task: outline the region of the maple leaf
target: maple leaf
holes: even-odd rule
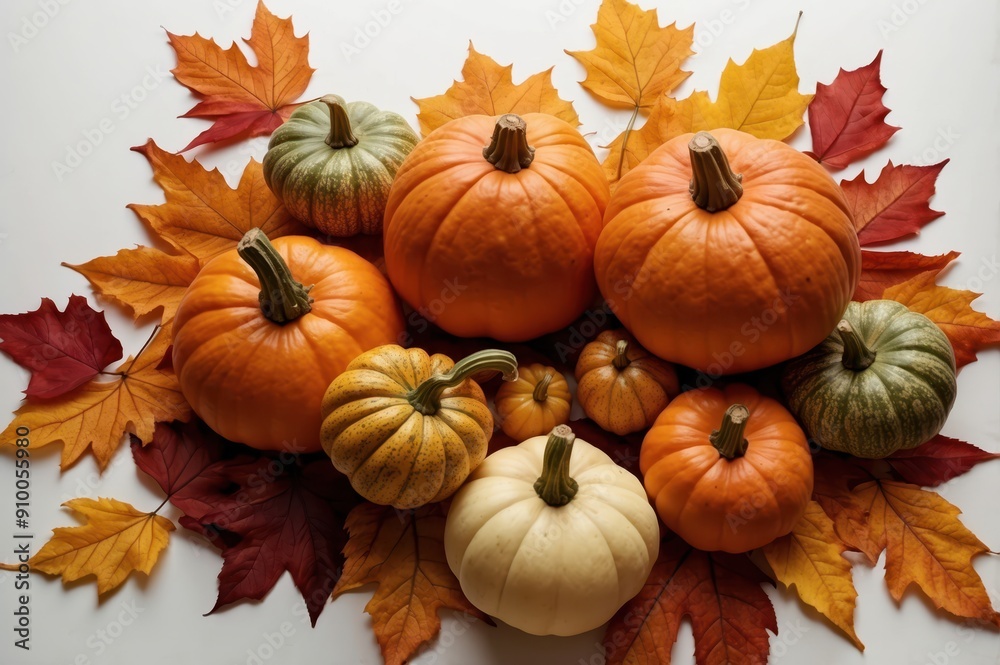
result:
[[[120,585],[133,570],[149,574],[169,540],[169,534],[175,527],[171,521],[153,512],[147,513],[139,511],[129,504],[111,498],[77,498],[62,504],[86,519],[82,526],[55,528],[51,539],[26,562],[31,569],[54,575],[60,575],[65,582],[72,582],[92,574],[97,578],[98,594],[102,595]],[[7,570],[18,570],[17,564],[1,564],[0,568]]]
[[[51,299],[43,298],[38,309],[28,313],[13,315],[0,315],[0,349],[6,353],[17,363],[31,372],[31,377],[25,393],[28,398],[54,398],[66,393],[96,377],[103,368],[122,357],[123,351],[121,344],[113,335],[103,312],[94,311],[83,296],[71,295],[65,311],[61,313]]]
[[[958,290],[936,284],[937,269],[921,273],[901,284],[887,288],[883,294],[884,298],[898,301],[914,311],[922,313],[936,323],[947,335],[954,349],[957,367],[961,367],[977,359],[977,353],[983,346],[1000,343],[1000,323],[972,308],[971,303],[981,295],[967,290]]]
[[[680,101],[663,95],[658,97],[649,117],[642,127],[634,131],[627,129],[608,146],[609,153],[603,165],[611,181],[615,182],[666,141],[686,133],[725,127],[740,130],[761,138],[783,140],[792,134],[803,122],[803,116],[813,96],[798,93],[799,79],[794,59],[794,43],[798,26],[787,39],[762,50],[754,50],[742,66],[729,59],[721,77],[717,99],[713,102],[706,91],[696,91]]]
[[[127,359],[112,372],[117,377],[107,381],[91,380],[71,392],[41,403],[28,402],[16,410],[14,418],[0,437],[0,446],[14,446],[19,427],[30,430],[30,448],[38,448],[59,442],[63,443],[61,466],[64,470],[90,448],[102,471],[106,467],[125,434],[131,432],[143,439],[150,437],[156,421],[185,420],[190,416],[190,407],[182,395],[173,371],[157,369],[169,345],[169,335],[162,329],[157,329],[152,338],[136,357]]]
[[[443,542],[445,511],[441,504],[433,504],[411,511],[400,511],[390,507],[362,503],[352,510],[346,523],[350,538],[344,550],[347,559],[343,574],[333,592],[334,597],[371,582],[379,585],[364,610],[372,617],[375,634],[386,665],[403,665],[423,645],[438,634],[441,624],[438,612],[444,608],[453,609],[491,623],[489,618],[470,604],[463,594],[446,561]]]
[[[854,615],[857,593],[852,580],[851,563],[842,555],[848,548],[837,536],[833,523],[818,503],[810,501],[803,517],[788,535],[781,537],[764,547],[762,551],[777,579],[787,587],[794,587],[801,600],[816,609],[846,634],[859,649],[864,649],[854,630]]]
[[[214,119],[213,126],[200,134],[185,147],[185,151],[200,145],[238,137],[250,137],[268,135],[285,121],[297,105],[292,103],[304,92],[314,71],[308,64],[309,36],[295,37],[291,18],[279,19],[260,2],[257,6],[250,37],[246,42],[258,60],[253,67],[235,43],[224,50],[213,41],[196,34],[192,36],[180,36],[167,32],[168,39],[177,56],[177,66],[170,71],[179,82],[205,98],[181,117]]]
[[[695,640],[695,658],[698,665],[747,664],[766,664],[769,650],[768,631],[777,634],[778,630],[773,607],[761,585],[767,578],[744,557],[721,553],[707,553],[692,548],[677,537],[661,544],[659,556],[643,589],[619,610],[607,627],[604,639],[607,665],[669,665],[671,652],[682,619],[685,615],[690,618]]]
[[[841,69],[831,85],[818,84],[815,96],[808,108],[809,125],[814,150],[806,153],[831,169],[841,169],[882,147],[899,128],[885,123],[885,118],[890,110],[881,102],[886,89],[880,80],[880,66],[882,54],[881,49],[870,64],[849,72]]]
[[[960,522],[958,509],[937,494],[910,484],[875,476],[865,465],[827,457],[816,464],[816,484],[814,496],[833,521],[837,535],[848,546],[863,553],[872,565],[885,550],[886,583],[892,596],[898,602],[908,587],[914,584],[938,607],[956,616],[976,619],[1000,626],[1000,616],[993,609],[981,579],[972,565],[972,558],[988,551],[985,545]]]
[[[671,91],[691,74],[681,69],[681,63],[692,54],[694,25],[678,30],[676,23],[660,28],[656,9],[644,10],[626,0],[604,0],[599,8],[597,20],[591,27],[596,39],[596,47],[589,51],[565,51],[584,65],[587,76],[581,85],[601,100],[614,104],[638,108],[651,106],[657,97]]]
[[[190,516],[201,516],[211,511],[213,506],[204,502],[204,495],[209,494],[214,481],[205,479],[206,470],[226,456],[228,443],[198,418],[193,418],[188,422],[156,422],[151,441],[145,444],[138,436],[131,436],[131,451],[137,467],[156,481],[170,502]]]
[[[923,272],[931,270],[939,272],[960,255],[954,251],[941,255],[931,256],[905,251],[875,251],[862,249],[861,253],[862,261],[862,270],[860,280],[852,299],[859,302],[874,299],[881,299],[886,289],[904,282]]]
[[[896,475],[906,482],[927,487],[937,486],[963,474],[979,463],[1000,458],[1000,454],[986,452],[969,443],[939,434],[929,441],[915,448],[900,450],[884,459]]]
[[[478,53],[470,41],[468,57],[462,68],[463,82],[455,81],[444,94],[420,99],[411,98],[419,107],[418,120],[422,135],[426,136],[435,129],[456,118],[474,114],[497,115],[508,113],[544,112],[555,116],[574,126],[579,125],[579,119],[571,103],[560,98],[551,81],[552,68],[535,74],[518,84],[512,82],[512,65],[502,66],[488,56]]]
[[[919,232],[920,228],[944,214],[929,207],[929,200],[934,195],[936,179],[949,159],[929,166],[895,165],[889,160],[874,183],[868,183],[863,171],[854,180],[840,182],[853,216],[860,244],[864,246],[894,240]]]
[[[125,307],[137,318],[160,309],[163,323],[171,319],[187,287],[207,260],[235,247],[246,231],[257,226],[271,238],[305,234],[309,231],[291,216],[264,183],[262,165],[253,159],[246,165],[237,188],[231,189],[218,169],[208,171],[195,160],[189,162],[184,157],[165,152],[151,140],[133,149],[144,156],[152,168],[155,181],[163,191],[167,202],[156,205],[133,204],[129,206],[157,237],[174,249],[178,254],[170,254],[154,248],[142,247],[121,250],[114,257],[99,257],[80,265],[63,264],[84,275],[99,294]]]

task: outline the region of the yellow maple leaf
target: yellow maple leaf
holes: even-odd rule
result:
[[[453,119],[473,114],[497,115],[508,113],[544,112],[555,116],[574,126],[579,125],[579,119],[571,103],[560,98],[551,81],[552,68],[532,75],[519,84],[513,84],[512,65],[501,66],[493,59],[476,51],[470,41],[468,57],[462,69],[463,82],[455,81],[444,94],[420,99],[412,98],[419,108],[418,119],[421,131],[424,136]]]
[[[129,504],[111,498],[77,498],[62,504],[85,518],[85,524],[75,527],[54,528],[52,538],[26,562],[31,569],[54,575],[60,575],[65,582],[71,582],[93,574],[97,579],[98,593],[102,595],[120,585],[133,570],[149,574],[169,540],[169,533],[175,529],[172,521],[154,513],[142,513]],[[0,564],[0,568],[17,571],[19,564]]]
[[[161,328],[138,356],[126,360],[111,373],[118,375],[112,380],[95,379],[64,395],[50,400],[27,402],[15,412],[15,417],[0,436],[0,446],[14,447],[22,427],[28,430],[29,448],[33,449],[60,442],[64,444],[61,463],[63,469],[74,463],[89,447],[103,470],[127,433],[133,433],[146,442],[151,438],[156,421],[188,420],[192,412],[181,391],[172,369],[157,369],[170,343],[169,333]]]
[[[694,25],[678,30],[676,23],[660,28],[656,9],[644,10],[625,0],[604,0],[599,9],[597,21],[591,25],[598,45],[590,51],[565,51],[582,63],[588,75],[581,85],[596,96],[608,102],[633,107],[647,107],[652,105],[658,97],[672,90],[691,74],[681,69],[681,63],[692,54]]]
[[[660,145],[679,135],[724,127],[740,130],[761,138],[784,140],[803,124],[803,116],[813,96],[798,93],[799,79],[794,59],[794,44],[797,27],[787,39],[762,50],[755,50],[741,66],[730,59],[723,72],[716,101],[712,101],[706,91],[695,91],[685,99],[677,100],[664,96],[658,97],[648,120],[640,129],[633,131],[626,129],[609,147],[609,154],[604,164],[606,172],[614,182],[640,162]]]
[[[810,501],[805,514],[789,534],[764,547],[762,551],[778,580],[787,587],[794,587],[800,599],[820,612],[845,633],[860,650],[865,649],[854,630],[854,615],[857,593],[852,580],[851,564],[842,554],[848,549],[836,534],[833,522],[816,501]]]

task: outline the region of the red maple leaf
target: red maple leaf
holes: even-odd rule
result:
[[[881,299],[886,288],[901,284],[922,273],[931,270],[940,271],[958,257],[959,253],[954,251],[933,257],[906,251],[884,251],[862,250],[862,269],[860,281],[852,299],[858,301]]]
[[[93,310],[83,296],[71,295],[65,311],[61,313],[51,299],[43,298],[38,309],[29,313],[0,315],[0,349],[6,353],[17,363],[31,372],[31,377],[25,393],[29,398],[54,398],[69,392],[96,377],[103,369],[123,356],[123,346],[113,335],[103,313]]]
[[[880,81],[881,50],[869,65],[849,72],[841,69],[831,85],[818,84],[815,96],[808,108],[809,125],[812,137],[813,149],[809,154],[829,168],[840,169],[882,147],[899,128],[885,123],[885,118],[890,110],[881,102],[886,89]]]
[[[945,213],[930,209],[929,202],[934,193],[936,180],[948,159],[937,164],[928,166],[901,165],[897,166],[890,161],[883,169],[874,183],[867,183],[863,171],[854,180],[841,182],[841,186],[853,214],[859,241],[862,246],[893,240],[919,232],[920,228]]]
[[[939,434],[929,441],[916,448],[898,451],[884,460],[901,479],[907,482],[927,487],[935,487],[963,474],[979,463],[1000,458],[1000,454],[987,452],[969,443]]]

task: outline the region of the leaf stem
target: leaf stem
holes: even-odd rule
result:
[[[129,364],[128,367],[123,370],[114,372],[100,372],[103,374],[107,374],[118,375],[123,377],[127,377],[132,368],[138,359],[151,343],[155,336],[161,328],[161,324],[156,324],[151,333],[137,354],[133,358]]]
[[[632,131],[640,109],[639,104],[636,104],[632,114],[624,132],[616,176],[616,180],[620,180],[622,176],[622,170],[627,149],[628,140]]]

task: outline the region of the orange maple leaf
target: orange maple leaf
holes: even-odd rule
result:
[[[127,308],[137,318],[162,308],[162,322],[169,321],[186,289],[204,263],[221,253],[233,248],[246,231],[259,226],[270,238],[306,233],[307,229],[292,217],[264,184],[261,164],[253,159],[246,167],[236,189],[231,189],[218,169],[208,171],[196,161],[189,162],[181,156],[163,151],[152,140],[134,149],[146,158],[153,170],[154,179],[164,192],[166,202],[158,205],[133,204],[129,206],[149,227],[155,236],[173,248],[178,254],[168,254],[158,249],[144,247],[122,250],[112,257],[100,257],[80,265],[63,264],[86,276],[98,293]]]
[[[350,538],[344,549],[346,561],[343,573],[332,593],[334,597],[368,583],[378,583],[378,588],[364,609],[372,618],[375,633],[386,665],[402,665],[424,644],[436,636],[442,626],[437,612],[446,607],[489,622],[489,618],[470,604],[463,594],[446,561],[443,543],[445,511],[440,504],[433,504],[411,511],[399,511],[393,508],[366,503],[353,509],[345,522]]]
[[[241,136],[249,137],[268,135],[285,121],[297,105],[291,103],[305,91],[314,70],[308,63],[309,36],[295,37],[291,18],[279,19],[260,2],[257,6],[250,38],[246,42],[256,57],[257,65],[253,67],[235,43],[224,50],[213,41],[197,35],[181,36],[167,32],[169,41],[177,56],[177,66],[171,71],[179,82],[205,98],[183,116],[214,119],[214,124],[189,143],[184,151],[200,145]]]
[[[87,520],[82,526],[55,528],[52,538],[26,562],[33,569],[49,574],[62,576],[64,582],[71,582],[93,574],[97,578],[98,592],[100,596],[118,586],[135,570],[149,574],[169,540],[169,535],[175,528],[170,520],[156,514],[159,509],[150,513],[144,513],[121,501],[107,498],[77,498],[63,504]],[[18,570],[18,564],[0,564],[0,568],[7,570]]]
[[[435,129],[456,118],[474,114],[497,115],[508,113],[544,112],[555,116],[574,126],[579,125],[579,119],[571,103],[560,98],[551,81],[552,68],[535,74],[518,84],[512,82],[512,65],[501,66],[493,59],[476,51],[470,41],[468,57],[462,68],[463,82],[455,81],[444,94],[420,99],[412,98],[419,108],[418,119],[421,133],[425,136]]]
[[[859,464],[839,458],[826,457],[817,461],[814,497],[833,521],[838,537],[851,548],[863,553],[871,564],[885,551],[886,582],[893,598],[899,601],[908,587],[914,583],[938,607],[956,616],[980,620],[1000,626],[1000,615],[993,608],[982,581],[972,564],[973,557],[988,552],[987,547],[959,521],[960,510],[937,494],[907,483],[878,477]]]
[[[149,440],[157,421],[187,420],[192,414],[172,370],[158,368],[169,345],[170,335],[161,327],[137,356],[126,360],[113,371],[115,378],[111,380],[95,379],[70,392],[50,400],[27,402],[15,412],[15,417],[0,436],[0,446],[15,447],[19,431],[29,430],[30,450],[60,442],[64,443],[61,466],[65,470],[90,448],[102,470],[106,467],[126,433],[133,433],[143,440]]]

